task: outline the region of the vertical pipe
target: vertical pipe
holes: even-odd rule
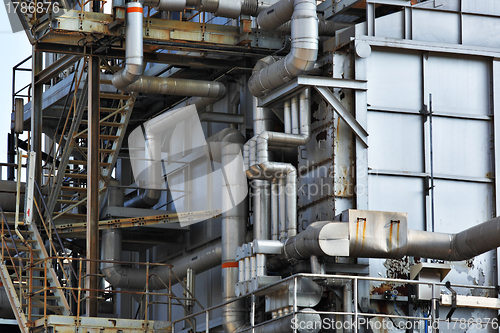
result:
[[[298,96],[296,95],[291,98],[291,118],[292,130],[292,134],[299,134],[299,103]]]
[[[98,227],[99,215],[99,111],[99,93],[100,85],[99,81],[100,65],[99,57],[91,55],[89,63],[88,108],[88,121],[89,127],[88,145],[87,188],[87,229],[86,234],[87,258],[91,260],[99,260],[99,231]],[[98,289],[98,280],[99,266],[97,261],[87,261],[87,284],[86,288],[92,290],[87,292],[87,317],[97,317],[98,311],[98,306],[97,291],[91,291]]]
[[[280,179],[276,178],[272,180],[271,197],[271,228],[272,240],[278,240],[279,238],[279,225],[278,227],[279,219],[279,183],[278,185],[279,180]]]
[[[288,238],[295,236],[297,233],[297,200],[296,187],[297,175],[294,167],[294,170],[288,173],[286,179],[286,213],[287,235]]]
[[[291,108],[290,100],[286,100],[284,103],[284,123],[285,133],[290,134],[291,134],[292,130]]]
[[[279,209],[280,231],[280,241],[284,241],[286,238],[286,194],[285,179],[286,178],[283,177],[279,178]]]
[[[247,201],[245,200],[233,207],[231,193],[237,193],[237,191],[245,188],[246,181],[246,177],[242,170],[243,166],[236,163],[237,157],[241,152],[242,144],[228,144],[223,141],[222,156],[222,165],[225,175],[226,183],[221,184],[223,188],[222,205],[222,282],[223,293],[222,298],[222,302],[228,301],[236,297],[236,284],[238,281],[238,271],[239,265],[236,261],[236,249],[244,243],[246,234],[247,206]],[[224,329],[227,333],[231,333],[236,331],[246,323],[245,314],[246,313],[244,300],[238,300],[222,308],[222,322]]]

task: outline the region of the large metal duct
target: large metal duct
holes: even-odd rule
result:
[[[245,242],[247,217],[248,210],[247,205],[247,200],[243,200],[239,203],[234,202],[234,198],[245,197],[247,193],[240,193],[246,190],[246,179],[242,165],[239,159],[245,139],[241,132],[235,129],[227,128],[212,136],[207,141],[211,150],[220,149],[220,153],[214,151],[211,156],[221,156],[221,167],[224,173],[222,188],[222,290],[222,302],[228,301],[236,297],[236,285],[238,281],[238,264],[236,261],[236,249]],[[247,324],[245,304],[244,300],[239,300],[222,307],[222,322],[225,332],[229,333],[236,332]]]
[[[314,222],[306,230],[287,240],[284,249],[286,257],[297,259],[308,259],[311,255],[324,256],[345,256],[375,258],[388,258],[399,259],[406,255],[425,258],[452,261],[467,260],[486,252],[493,250],[500,246],[500,217],[498,217],[455,234],[437,233],[410,229],[406,229],[406,225],[401,225],[396,236],[386,228],[387,223],[371,223],[368,231],[361,230],[366,226],[360,226],[360,232],[364,233],[371,232],[370,236],[366,238],[354,236],[347,222]],[[397,242],[391,238],[396,237]],[[403,222],[397,221],[398,224]]]
[[[221,243],[216,244],[182,257],[171,262],[172,268],[172,272],[181,279],[185,278],[187,269],[190,268],[200,273],[220,265],[222,252]],[[119,263],[102,263],[101,271],[108,282],[116,288],[133,289],[144,289],[146,285],[146,270],[145,266],[138,268],[126,267]],[[102,260],[111,261],[121,261],[122,247],[122,229],[110,229],[102,231]],[[150,270],[149,290],[156,290],[164,289],[168,287],[170,269],[166,266],[157,266]]]
[[[125,68],[114,74],[112,78],[112,84],[118,89],[122,89],[139,79],[143,69],[143,10],[141,2],[128,2],[126,5],[126,26],[125,30],[126,38],[126,45],[125,49],[126,57]]]
[[[255,96],[260,97],[289,81],[301,74],[312,70],[317,59],[318,49],[318,20],[316,12],[316,1],[312,0],[293,0],[293,12],[291,22],[291,49],[289,54],[282,59],[262,69],[255,71],[249,80],[248,84],[250,92]],[[282,0],[261,13],[266,13],[262,19],[258,19],[259,24],[264,24],[264,21],[275,22],[277,27],[286,22],[283,18],[290,13],[290,8],[292,0]],[[285,15],[281,16],[280,11],[284,11]]]

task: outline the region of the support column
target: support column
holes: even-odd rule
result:
[[[99,231],[98,227],[99,213],[99,87],[99,68],[100,62],[98,56],[90,56],[88,72],[89,77],[88,92],[88,145],[87,168],[87,225],[86,240],[87,258],[93,260],[99,260]],[[90,261],[86,264],[87,270],[86,289],[98,290],[98,280],[99,266],[98,262]],[[88,317],[97,317],[98,311],[97,291],[88,291],[86,312]]]
[[[37,75],[43,68],[43,52],[36,52],[33,46],[32,61],[32,96],[31,101],[32,105],[31,110],[31,147],[30,151],[36,152],[36,158],[34,178],[36,183],[40,186],[42,185],[42,141],[42,112],[43,90],[43,84],[39,83],[35,83]],[[35,199],[38,203],[40,199],[35,190]]]

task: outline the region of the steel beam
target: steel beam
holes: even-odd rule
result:
[[[39,84],[46,83],[79,60],[81,59],[81,56],[73,55],[64,55],[36,75],[36,83]]]
[[[42,113],[43,109],[42,105],[43,97],[43,85],[36,83],[36,75],[42,71],[43,61],[43,52],[37,52],[33,47],[32,60],[32,97],[31,101],[32,105],[31,130],[31,151],[36,153],[36,158],[34,179],[41,188],[42,184],[42,141]],[[36,202],[40,202],[40,198],[37,192],[34,198]]]
[[[244,60],[234,60],[207,58],[195,57],[193,56],[154,52],[144,52],[144,61],[149,62],[167,64],[179,67],[212,68],[226,69],[235,68],[239,68],[247,70],[251,70],[253,67],[250,62]],[[39,43],[35,45],[36,50],[42,50],[46,52],[57,53],[64,53],[70,55],[78,55],[82,56],[86,54],[90,51],[94,54],[98,54],[104,58],[125,59],[125,49],[109,49],[96,53],[96,50],[89,46],[84,47],[82,46],[69,45],[53,43]],[[261,56],[259,52],[259,57]]]
[[[324,77],[304,76],[300,76],[276,89],[272,92],[259,99],[259,107],[267,107],[283,101],[300,92],[308,86],[322,86],[327,87],[348,89],[363,90],[363,91],[367,90],[367,85],[366,81],[360,80],[354,80],[330,78]]]
[[[87,173],[87,223],[86,238],[87,258],[91,260],[99,260],[99,125],[99,106],[100,102],[99,95],[100,84],[99,80],[100,66],[100,61],[98,56],[91,56],[89,60],[89,67],[88,71],[89,75],[88,96],[88,122],[89,126],[88,145],[88,153],[87,158],[88,162]],[[97,261],[87,261],[87,269],[86,288],[92,290],[87,292],[87,317],[97,317],[98,313],[98,294],[95,290],[99,289],[99,265]]]
[[[366,147],[368,147],[367,139],[368,135],[367,131],[362,127],[354,117],[341,103],[333,94],[329,89],[325,87],[316,86],[314,87],[322,96],[334,109],[339,115],[346,123]]]

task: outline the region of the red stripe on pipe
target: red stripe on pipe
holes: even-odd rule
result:
[[[131,7],[127,8],[127,13],[136,12],[144,13],[143,12],[143,8],[139,7]]]
[[[222,263],[222,269],[229,268],[233,268],[231,267],[237,268],[239,267],[238,262],[225,262],[227,263]]]

